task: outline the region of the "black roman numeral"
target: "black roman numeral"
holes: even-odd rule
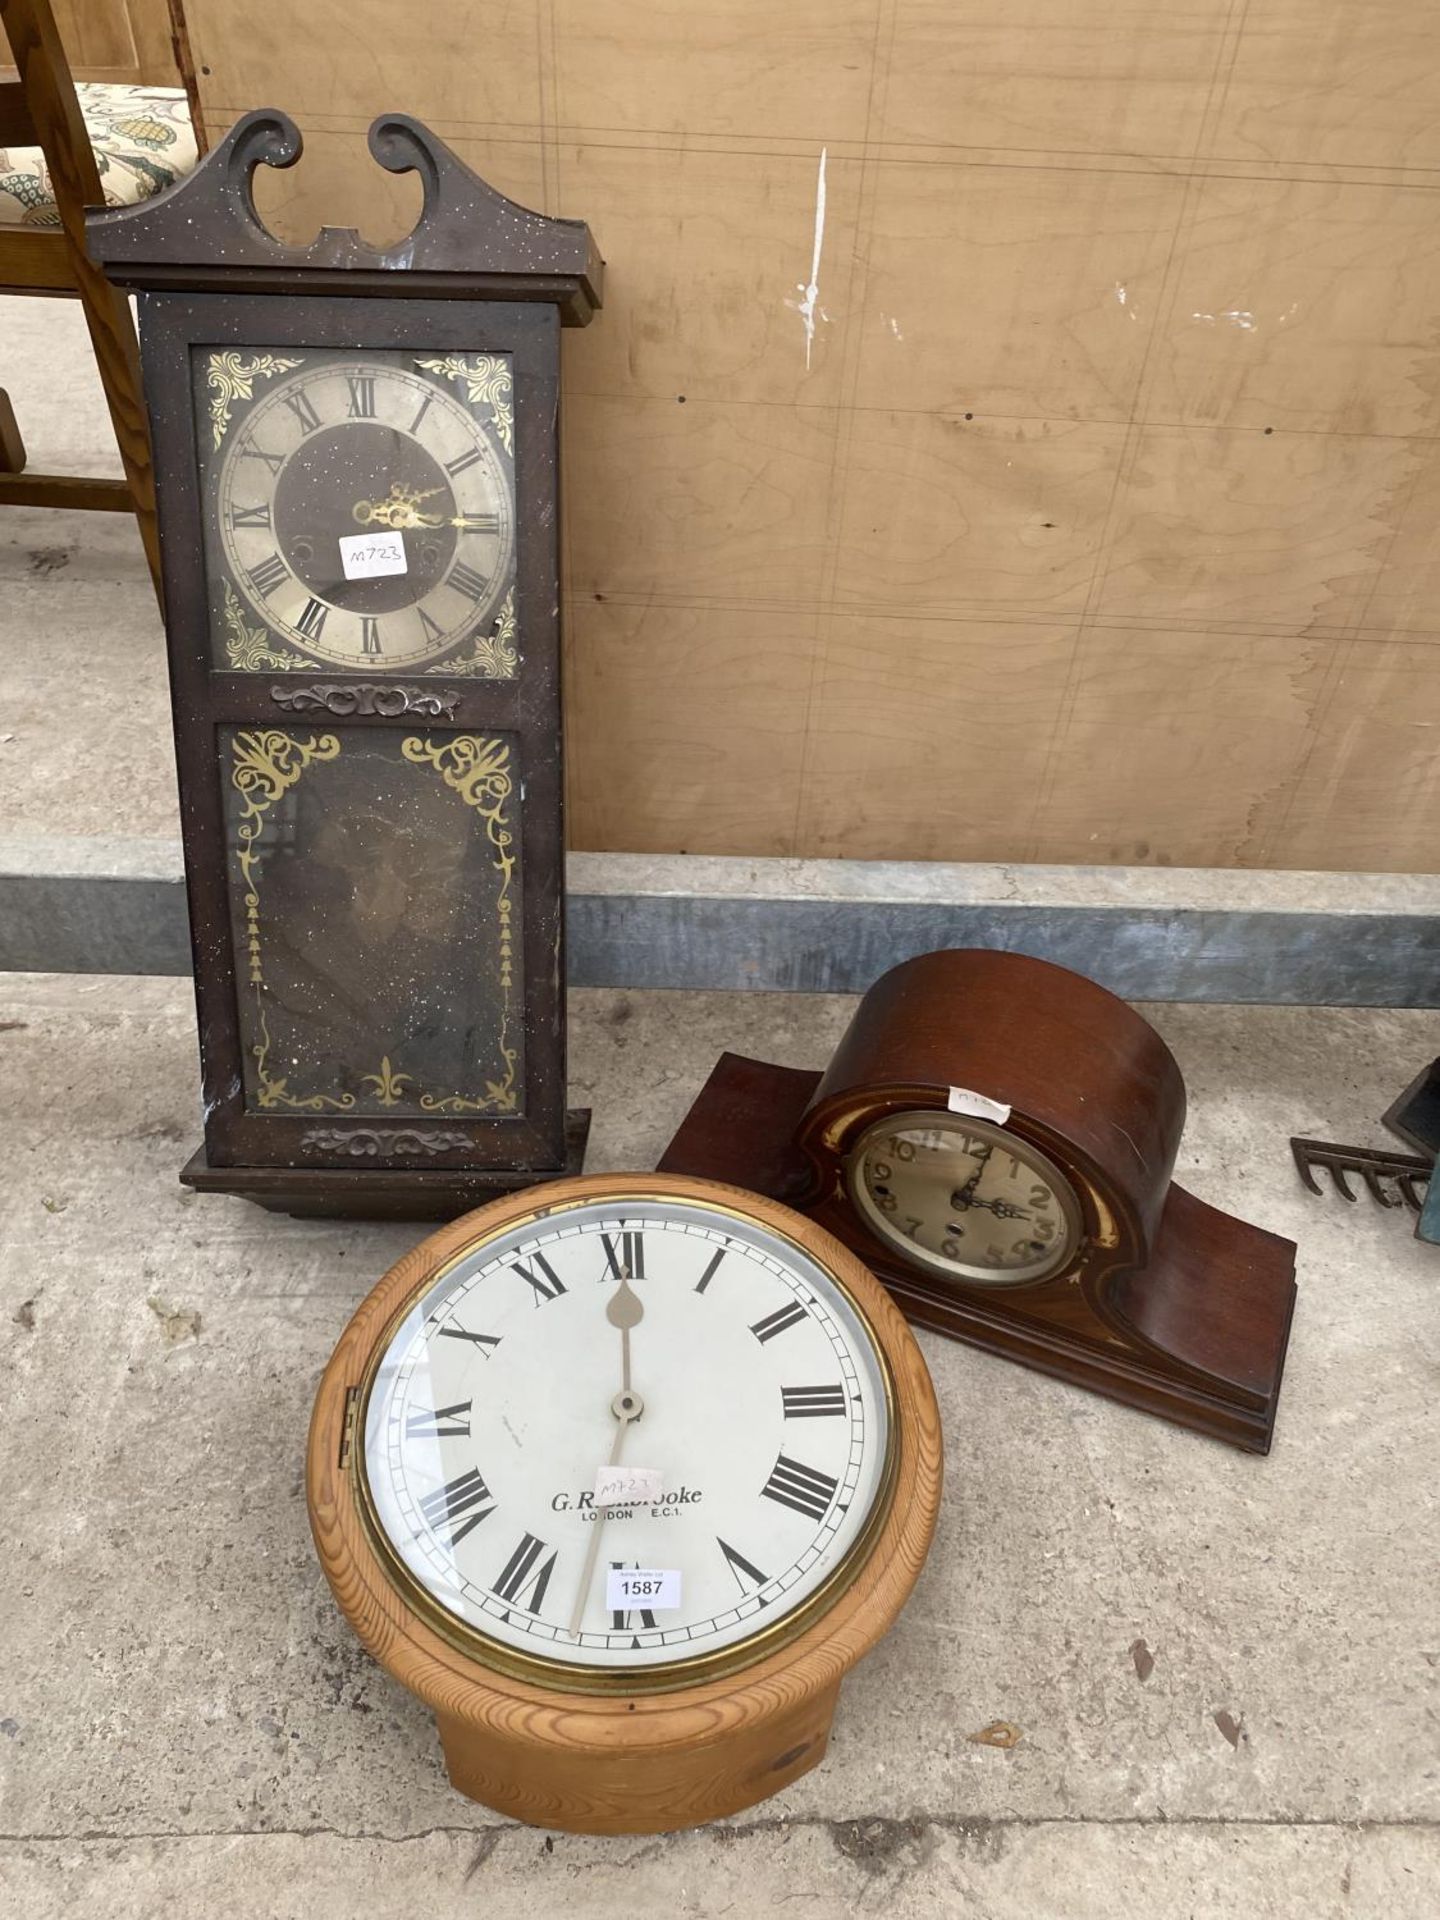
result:
[[[768,1579],[766,1575],[721,1538],[717,1535],[717,1544],[743,1592],[747,1581],[756,1587],[764,1585]]]
[[[705,1293],[716,1272],[724,1259],[727,1249],[721,1247],[711,1258],[694,1290],[701,1295]]]
[[[500,517],[498,513],[481,513],[466,516],[465,532],[476,532],[495,533],[499,531]]]
[[[297,630],[313,641],[321,638],[329,609],[326,604],[311,596],[296,623]]]
[[[320,427],[321,422],[307,394],[302,390],[284,396],[284,403],[292,412],[301,426],[303,433],[307,435]]]
[[[233,529],[248,527],[270,528],[272,524],[270,502],[263,502],[253,507],[245,507],[231,506],[230,522]]]
[[[453,567],[448,577],[448,583],[473,601],[479,602],[488,590],[490,583],[485,577],[463,563],[457,562]]]
[[[540,1613],[558,1554],[552,1551],[548,1561],[537,1568],[536,1563],[546,1549],[546,1544],[527,1532],[502,1570],[494,1585],[494,1592],[509,1604],[519,1604],[534,1615]]]
[[[811,1387],[785,1387],[781,1388],[785,1419],[845,1415],[847,1408],[846,1392],[842,1385]]]
[[[427,393],[424,398],[410,428],[412,434],[417,433],[426,414],[433,403],[434,395]]]
[[[838,1481],[815,1469],[790,1459],[781,1454],[761,1495],[817,1521],[823,1518],[838,1487]]]
[[[567,1292],[565,1285],[542,1254],[529,1255],[531,1263],[538,1273],[518,1261],[513,1264],[512,1270],[535,1290],[536,1306],[543,1300],[549,1300]]]
[[[449,1337],[469,1342],[480,1347],[488,1360],[491,1351],[500,1344],[501,1337],[472,1332],[453,1325],[438,1329],[440,1337]]]
[[[478,1471],[472,1469],[420,1501],[420,1509],[427,1524],[437,1533],[449,1528],[448,1544],[453,1548],[496,1509],[493,1498]]]
[[[471,1432],[470,1415],[473,1401],[469,1400],[448,1407],[410,1412],[407,1418],[406,1438],[419,1437],[433,1438],[454,1437],[469,1437]]]
[[[803,1321],[807,1317],[805,1305],[793,1300],[750,1326],[750,1330],[762,1344]]]
[[[632,1624],[632,1614],[628,1611],[612,1610],[612,1632],[631,1630]],[[655,1616],[651,1610],[641,1608],[639,1611],[642,1630],[654,1630],[656,1626]],[[632,1570],[639,1570],[640,1562],[610,1562],[612,1571],[623,1571],[627,1566]]]
[[[445,463],[445,471],[453,478],[475,464],[482,459],[483,453],[480,447],[473,445],[451,462]]]
[[[261,596],[270,596],[289,576],[289,568],[277,552],[268,556],[249,572],[249,578]]]
[[[645,1275],[643,1232],[634,1231],[621,1233],[615,1237],[602,1233],[601,1238],[609,1270],[609,1277],[617,1280],[627,1277],[631,1279],[643,1279]]]
[[[284,456],[273,454],[257,446],[248,445],[241,447],[241,457],[251,457],[263,461],[272,474],[278,474],[284,465]]]
[[[380,656],[381,648],[378,618],[370,616],[362,616],[362,652],[368,656]]]
[[[349,395],[348,418],[373,418],[375,413],[375,379],[370,376],[347,376]]]
[[[444,634],[444,630],[429,614],[423,605],[416,607],[423,627],[428,637],[433,640],[441,639]]]

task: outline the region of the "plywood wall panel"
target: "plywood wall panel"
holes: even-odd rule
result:
[[[892,39],[882,69],[885,91],[882,139],[1000,149],[1037,158],[1043,153],[1187,155],[1194,148],[1226,37],[1229,0],[1178,0],[1149,4],[1126,0],[896,0]]]
[[[567,624],[568,697],[579,710],[606,710],[611,717],[607,727],[573,729],[568,760],[568,802],[602,840],[618,838],[636,852],[709,851],[785,856],[793,846],[802,788],[805,730],[799,719],[806,709],[815,657],[815,620],[809,616],[746,610],[650,606],[589,596],[572,603]]]
[[[1181,429],[1160,426],[1137,429],[1119,482],[1095,604],[1098,617],[1164,625],[1178,618],[1296,634],[1315,627],[1344,628],[1356,624],[1380,571],[1416,466],[1416,455],[1405,440],[1255,431]]]
[[[1435,188],[1251,178],[1209,180],[1198,184],[1183,254],[1176,262],[1165,339],[1156,345],[1157,372],[1148,395],[1148,417],[1181,424],[1287,428],[1313,434],[1433,435],[1440,430],[1440,203]]]
[[[1031,857],[1046,861],[1203,866],[1209,847],[1225,845],[1239,863],[1261,864],[1283,818],[1285,804],[1309,752],[1318,703],[1324,698],[1329,645],[1321,640],[1207,630],[1180,633],[1094,626],[1079,637],[1035,823]]]
[[[577,847],[771,854],[1406,868],[1433,861],[1440,606],[1440,22],[1402,0],[1342,8],[1324,0],[810,0],[721,0],[700,12],[686,0],[480,0],[425,12],[425,31],[399,36],[390,0],[187,1],[211,137],[251,105],[284,105],[307,131],[307,162],[264,190],[284,232],[308,236],[323,218],[388,238],[406,226],[405,192],[364,160],[367,119],[396,106],[422,115],[480,172],[527,205],[588,218],[608,258],[607,304],[592,330],[565,338],[571,834]]]
[[[811,703],[800,834],[818,856],[859,857],[873,846],[906,844],[911,858],[1002,860],[1028,836],[1034,803],[1034,771],[1058,724],[1075,629],[1048,623],[922,620],[865,615],[832,620],[819,656]]]
[[[833,591],[835,605],[881,612],[1025,614],[1044,619],[1083,612],[1090,592],[1125,429],[1115,424],[1001,419],[859,410],[849,441]]]
[[[865,259],[868,268],[856,404],[946,411],[955,409],[1032,418],[1125,420],[1133,408],[1150,332],[1139,316],[1154,314],[1184,187],[1162,176],[1095,169],[878,163]]]

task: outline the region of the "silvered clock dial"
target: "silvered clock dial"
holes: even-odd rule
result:
[[[1046,1155],[1019,1135],[987,1122],[930,1109],[893,1114],[866,1129],[850,1154],[846,1171],[850,1192],[860,1212],[879,1237],[931,1271],[990,1285],[1022,1285],[1040,1280],[1068,1265],[1081,1233],[1081,1213],[1071,1183]]]

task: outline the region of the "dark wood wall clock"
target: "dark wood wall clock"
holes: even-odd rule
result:
[[[1254,1452],[1269,1451],[1295,1296],[1293,1244],[1203,1203],[1170,1180],[1186,1109],[1179,1066],[1154,1030],[1131,1007],[1088,979],[1038,959],[1013,953],[960,950],[923,955],[889,971],[865,996],[824,1074],[724,1055],[663,1157],[661,1172],[720,1178],[781,1200],[828,1228],[863,1258],[914,1321]]]
[[[445,1217],[505,1189],[579,1170],[590,1116],[566,1112],[558,523],[559,327],[586,324],[599,304],[602,267],[585,224],[535,215],[494,193],[420,124],[400,114],[373,123],[369,150],[384,169],[420,173],[425,204],[413,234],[382,253],[351,231],[325,229],[307,249],[284,247],[260,223],[251,193],[256,165],[292,166],[302,141],[284,114],[250,113],[191,176],[155,201],[90,217],[90,248],[115,283],[139,290],[144,379],[153,425],[173,704],[201,1036],[205,1137],[183,1180],[294,1212]]]
[[[925,1363],[902,1317],[860,1262],[821,1228],[758,1196],[679,1177],[597,1175],[498,1201],[434,1234],[381,1280],[340,1339],[317,1394],[308,1452],[308,1507],[320,1560],[346,1618],[378,1661],[435,1710],[452,1784],[514,1818],[587,1833],[656,1832],[720,1817],[774,1794],[823,1758],[842,1677],[891,1625],[921,1570],[936,1520],[942,1471],[938,1414]]]

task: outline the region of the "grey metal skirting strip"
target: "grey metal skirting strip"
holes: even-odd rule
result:
[[[1021,950],[1066,964],[1132,999],[1388,1006],[1440,1006],[1440,880],[1433,876],[1265,873],[1169,869],[1062,868],[579,854],[569,858],[569,973],[576,986],[859,992],[898,960],[935,948],[974,945]],[[171,841],[33,839],[0,841],[0,970],[184,974],[191,968],[179,847]]]

